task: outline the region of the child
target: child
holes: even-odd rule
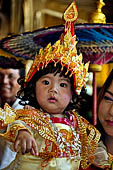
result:
[[[85,169],[93,162],[95,153],[100,136],[99,132],[75,111],[77,107],[76,103],[80,103],[78,100],[80,93],[82,89],[85,85],[88,78],[88,74],[87,72],[89,63],[83,64],[82,61],[82,55],[77,55],[76,44],[76,37],[73,33],[73,22],[76,18],[77,11],[74,1],[64,14],[64,18],[66,21],[66,30],[65,35],[60,38],[54,45],[49,44],[45,49],[41,49],[39,53],[35,58],[33,63],[28,73],[25,78],[25,81],[20,80],[21,86],[21,91],[19,91],[18,96],[20,96],[22,101],[29,101],[29,105],[33,106],[36,109],[27,109],[15,111],[6,104],[3,111],[2,108],[0,113],[1,117],[1,128],[8,129],[5,133],[0,135],[7,140],[14,143],[14,147],[16,152],[18,152],[16,158],[5,170],[55,170],[78,170],[81,161],[81,166]]]

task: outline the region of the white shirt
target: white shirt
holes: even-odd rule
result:
[[[6,167],[15,159],[16,153],[17,152],[13,152],[9,147],[5,140],[4,141],[1,137],[0,140],[0,170]],[[12,106],[12,108],[17,110],[18,109],[23,109],[23,106],[19,104],[19,101],[21,100],[17,99],[16,100]]]

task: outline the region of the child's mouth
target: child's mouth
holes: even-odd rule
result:
[[[48,99],[50,103],[55,103],[57,101],[55,97],[51,97]]]

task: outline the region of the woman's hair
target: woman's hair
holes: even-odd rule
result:
[[[63,67],[63,70],[61,64],[59,63],[57,63],[55,67],[54,62],[52,62],[48,64],[45,68],[41,69],[35,73],[35,74],[30,81],[30,82],[27,83],[26,87],[24,87],[25,81],[24,83],[24,79],[20,79],[19,82],[19,83],[21,86],[21,90],[18,92],[17,97],[21,99],[21,104],[25,105],[27,104],[34,107],[38,109],[41,107],[39,105],[36,98],[36,94],[35,89],[37,80],[38,80],[43,76],[49,73],[54,73],[55,76],[58,73],[60,73],[60,76],[63,76],[70,79],[72,94],[73,94],[72,97],[72,102],[70,102],[66,109],[66,111],[73,109],[76,109],[76,111],[80,112],[82,107],[80,106],[84,105],[85,100],[84,97],[86,93],[85,94],[85,90],[84,88],[81,92],[81,95],[78,96],[75,92],[74,85],[74,81],[73,76],[69,77],[69,76],[71,73],[72,72],[68,72],[68,74],[64,74],[67,72],[67,68],[65,67]],[[26,102],[27,100],[27,103]]]
[[[113,68],[109,75],[103,86],[100,91],[98,96],[97,107],[97,113],[99,109],[99,106],[103,98],[105,93],[109,87],[113,80]],[[97,128],[100,132],[101,133],[101,137],[104,143],[105,136],[105,132],[98,118],[97,121]]]

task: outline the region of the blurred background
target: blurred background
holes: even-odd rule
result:
[[[14,34],[19,33],[25,31],[33,31],[33,30],[41,28],[50,26],[59,25],[63,23],[62,18],[62,14],[66,8],[72,1],[70,0],[20,0],[0,0],[0,38],[4,37],[10,34]],[[98,22],[94,18],[94,13],[97,12],[97,8],[98,9],[102,11],[101,18],[99,22],[104,22],[104,14],[106,19],[106,23],[113,23],[113,1],[111,0],[76,0],[76,2],[78,9],[79,16],[78,17],[77,23],[88,23],[95,22],[93,21]]]

